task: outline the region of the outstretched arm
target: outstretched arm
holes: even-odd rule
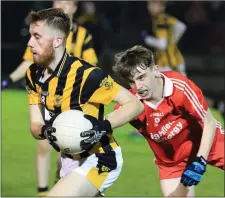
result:
[[[122,87],[120,87],[120,90],[116,97],[113,100],[121,106],[118,110],[114,111],[106,116],[106,119],[109,120],[112,126],[112,128],[115,128],[127,123],[135,118],[141,113],[143,112],[144,108],[143,104],[140,102],[138,98],[137,98],[133,95],[126,89]]]

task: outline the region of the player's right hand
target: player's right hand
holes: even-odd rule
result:
[[[48,124],[47,124],[43,126],[41,131],[41,135],[40,136],[45,139],[47,139],[50,145],[58,152],[60,152],[60,149],[59,146],[54,142],[57,141],[57,138],[52,134],[56,132],[56,129],[50,125]]]
[[[2,79],[1,86],[1,90],[5,89],[6,88],[12,84],[12,79],[9,77],[7,78],[3,80]]]
[[[52,128],[52,125],[55,119],[59,114],[55,114],[47,123],[46,121],[46,124],[42,126],[41,133],[40,137],[41,137],[48,140],[49,144],[58,152],[60,152],[60,149],[59,146],[54,142],[57,141],[57,138],[52,134],[56,132],[56,130],[53,126]]]

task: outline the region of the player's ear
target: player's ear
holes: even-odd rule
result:
[[[158,65],[154,65],[153,67],[155,71],[158,71]]]
[[[63,37],[59,36],[55,36],[53,42],[53,47],[56,48],[57,48],[62,45],[63,41]]]
[[[154,65],[153,67],[153,71],[155,74],[156,79],[157,77],[161,77],[160,73],[158,69],[158,65]]]

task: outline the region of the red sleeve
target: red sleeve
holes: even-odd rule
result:
[[[203,120],[205,116],[208,109],[208,106],[204,98],[203,94],[201,90],[195,83],[190,80],[186,78],[181,80],[179,79],[173,79],[174,86],[181,90],[182,92],[182,96],[179,98],[181,99],[183,98],[182,102],[183,106],[187,112],[188,112],[198,120],[201,121]]]

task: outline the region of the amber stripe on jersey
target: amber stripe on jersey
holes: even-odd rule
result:
[[[55,109],[54,102],[54,98],[56,90],[58,83],[58,77],[54,77],[54,78],[50,80],[48,87],[48,96],[46,98],[46,105],[48,106],[48,110],[50,110],[54,111]]]
[[[75,82],[78,68],[82,67],[83,66],[80,61],[75,61],[71,66],[71,68],[69,72],[68,73],[65,86],[63,94],[63,98],[64,102],[62,103],[61,110],[64,111],[69,110],[70,108],[71,99],[71,95],[73,90],[71,88]],[[71,90],[68,90],[69,89]]]
[[[72,45],[75,45],[74,50],[75,51],[72,51],[73,54],[78,57],[81,57],[82,53],[82,48],[85,37],[87,32],[86,29],[82,28],[84,27],[79,27],[77,32],[76,41],[74,42],[75,41],[71,41],[75,44]],[[75,34],[74,35],[75,37]]]
[[[25,81],[28,83],[29,83],[29,87],[31,87],[33,91],[36,91],[35,87],[35,83],[34,85],[33,83],[31,75],[31,72],[30,67],[27,71],[26,79],[27,78],[29,78]]]

